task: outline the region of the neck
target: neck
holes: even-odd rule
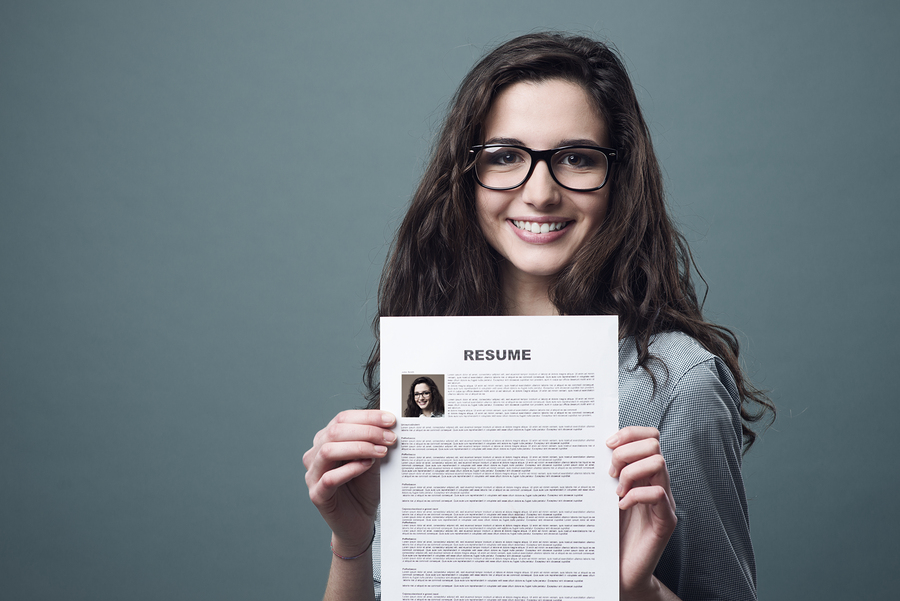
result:
[[[432,415],[432,410],[430,409],[423,409],[422,411],[422,415],[429,417]]]
[[[549,298],[549,287],[555,276],[544,276],[540,277],[524,275],[510,270],[505,270],[502,274],[502,289],[504,301],[504,309],[508,315],[559,315],[558,311]]]

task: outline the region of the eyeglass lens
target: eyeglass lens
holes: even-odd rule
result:
[[[590,190],[598,188],[604,184],[608,170],[608,160],[606,155],[601,151],[585,147],[570,147],[554,153],[548,162],[555,178],[563,186],[577,190]],[[522,148],[499,146],[489,146],[478,151],[475,164],[476,176],[485,187],[504,189],[517,187],[525,182],[531,170],[532,156]]]

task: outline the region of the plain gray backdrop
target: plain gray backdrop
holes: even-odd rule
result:
[[[875,1],[633,2],[497,2],[83,1],[4,0],[0,6],[0,596],[6,599],[315,599],[322,594],[331,557],[328,531],[308,498],[301,458],[315,434],[337,411],[361,405],[361,367],[373,341],[370,329],[379,272],[391,236],[420,175],[447,102],[467,69],[487,50],[514,35],[547,28],[587,33],[616,44],[632,74],[664,168],[670,202],[709,284],[707,316],[740,332],[747,371],[778,405],[779,419],[744,460],[761,599],[889,598],[900,585],[894,372],[897,364],[900,136],[900,3]]]

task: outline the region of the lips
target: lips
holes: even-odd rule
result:
[[[566,221],[554,222],[542,222],[544,223],[518,220],[512,220],[512,223],[520,230],[536,234],[545,234],[564,229],[570,222]]]

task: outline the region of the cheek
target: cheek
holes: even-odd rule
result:
[[[601,199],[600,210],[600,218],[601,222],[605,220],[608,214],[610,206],[612,193],[613,192],[611,184],[607,184],[605,188],[601,190],[602,195],[600,201]]]
[[[609,193],[606,192],[599,195],[590,202],[590,204],[584,207],[584,212],[588,217],[592,224],[592,230],[595,232],[603,223],[607,216],[609,204]]]

